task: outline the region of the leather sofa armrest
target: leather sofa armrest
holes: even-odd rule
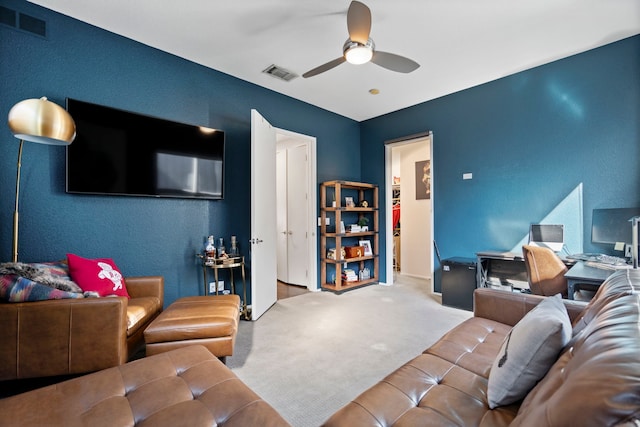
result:
[[[126,277],[125,280],[127,291],[132,299],[133,298],[154,296],[160,299],[160,307],[162,307],[164,303],[164,281],[163,276],[139,276],[137,277]]]
[[[127,359],[127,310],[128,300],[123,297],[109,297],[105,298],[68,299],[18,303],[0,303],[0,323],[3,329],[0,339],[0,380],[19,379],[85,373],[123,364]]]
[[[527,313],[546,297],[542,296],[487,288],[479,288],[474,291],[474,316],[488,319],[512,326],[513,326]],[[571,320],[573,322],[586,306],[586,302],[562,299]]]

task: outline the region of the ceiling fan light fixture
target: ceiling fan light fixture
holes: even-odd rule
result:
[[[346,60],[350,63],[356,65],[364,64],[368,62],[372,59],[374,46],[373,41],[369,38],[366,44],[355,42],[349,39],[345,43],[343,50],[344,55]]]

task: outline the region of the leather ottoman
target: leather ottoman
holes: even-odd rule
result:
[[[238,328],[240,304],[240,299],[238,295],[216,295],[212,296],[196,296],[180,298],[173,303],[155,319],[151,323],[144,332],[144,337],[146,345],[146,355],[148,356],[195,344],[202,345],[224,362],[227,355],[232,357]]]

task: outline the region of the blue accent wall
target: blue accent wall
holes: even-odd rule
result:
[[[595,208],[640,206],[640,35],[631,38],[360,123],[185,60],[21,0],[0,0],[0,4],[47,21],[46,39],[0,25],[0,117],[6,117],[11,106],[24,99],[44,96],[61,105],[69,97],[177,121],[223,129],[227,136],[225,201],[208,201],[71,195],[64,193],[65,148],[26,143],[23,155],[20,207],[20,261],[60,260],[69,251],[85,257],[112,257],[126,276],[158,274],[166,278],[166,304],[182,296],[202,293],[202,275],[194,253],[203,247],[205,235],[237,236],[246,255],[250,233],[250,109],[257,109],[276,127],[317,137],[317,182],[338,179],[377,183],[384,195],[384,141],[433,130],[434,235],[443,258],[458,256],[472,257],[480,250],[511,250],[527,232],[529,224],[547,217],[581,186],[584,252],[610,252],[610,248],[590,244],[591,211]],[[0,124],[0,260],[11,260],[11,230],[18,140],[12,136],[4,119]],[[382,246],[380,272],[384,278],[387,252]],[[461,180],[464,172],[473,172],[473,180]],[[384,208],[379,222],[384,225]]]
[[[583,221],[583,251],[612,253],[613,247],[591,245],[591,213],[594,208],[640,207],[640,35],[615,43],[361,123],[362,153],[362,179],[384,187],[384,142],[429,130],[433,132],[434,235],[443,259],[455,256],[475,257],[476,252],[486,250],[510,251],[527,234],[530,223],[540,222],[582,184],[583,211],[570,214],[565,221]],[[473,180],[462,180],[462,173],[473,172]],[[571,252],[580,252],[579,248],[570,248]]]
[[[24,1],[2,0],[0,4],[47,21],[47,38],[39,37],[0,24],[0,118],[0,159],[0,260],[11,260],[12,222],[18,142],[7,128],[6,118],[11,106],[24,99],[45,96],[63,107],[68,97],[177,121],[223,129],[226,133],[225,200],[212,201],[73,195],[65,193],[65,148],[25,142],[21,176],[19,261],[26,262],[62,259],[70,252],[87,257],[112,257],[125,275],[162,275],[165,279],[166,305],[181,296],[203,294],[203,277],[195,253],[202,250],[206,234],[228,238],[237,234],[241,250],[248,256],[250,233],[250,109],[257,109],[276,127],[317,137],[317,179],[359,179],[360,130],[357,122],[166,53]],[[342,155],[336,156],[334,148],[338,146]],[[303,84],[296,81],[287,84]]]

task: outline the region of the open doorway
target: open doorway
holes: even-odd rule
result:
[[[316,202],[315,145],[315,138],[279,129],[276,132],[276,163],[277,247],[277,263],[278,299],[297,295],[308,290],[317,290],[316,277],[316,228],[314,223]],[[294,286],[299,289],[290,289]]]
[[[387,276],[386,283],[393,284],[397,274],[429,280],[430,291],[433,291],[433,255],[432,246],[433,236],[432,147],[433,135],[429,132],[387,142],[385,146],[386,168],[386,190],[385,199],[387,216],[385,225],[387,254],[386,265]]]

